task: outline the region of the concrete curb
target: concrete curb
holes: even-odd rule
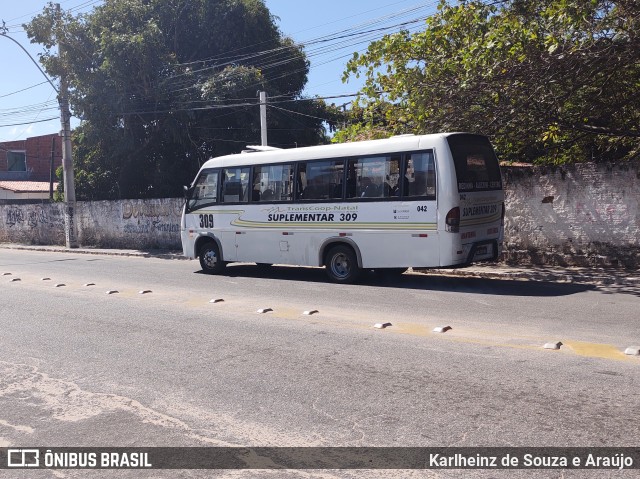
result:
[[[430,275],[439,275],[455,277],[471,277],[489,279],[516,280],[522,280],[561,283],[570,283],[589,284],[609,286],[640,286],[640,277],[634,272],[616,269],[599,269],[589,270],[585,268],[565,268],[523,267],[517,268],[501,265],[487,266],[475,265],[464,268],[454,269],[413,269],[415,273]]]
[[[183,256],[181,251],[169,250],[139,250],[117,249],[87,248],[75,248],[71,249],[61,246],[35,245],[23,245],[2,243],[4,244],[0,244],[0,249],[8,249],[32,251],[63,253],[88,254],[131,257],[141,257],[171,259],[188,259]]]

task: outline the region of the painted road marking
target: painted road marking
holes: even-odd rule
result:
[[[442,318],[434,318],[432,323],[399,323],[394,320],[390,334],[403,334],[428,338],[433,341],[445,341],[486,346],[537,351],[545,351],[540,347],[549,337],[541,338],[535,334],[518,334],[503,330],[494,330],[480,326],[473,327],[452,325],[454,329],[447,334],[433,335],[433,327],[442,322]],[[585,357],[622,361],[633,361],[638,363],[639,356],[626,354],[614,345],[562,339],[564,346],[558,354],[573,354]],[[371,323],[362,319],[363,312],[334,308],[324,311],[322,324],[340,329],[371,330]],[[206,301],[192,297],[187,297],[175,292],[164,292],[160,301],[174,306],[178,304],[193,309],[199,309],[211,299],[210,295]],[[290,307],[270,311],[273,318],[306,322],[310,324],[318,324],[311,316],[299,315],[301,309]],[[232,310],[225,308],[227,313],[246,314],[251,311],[251,306],[244,301],[229,305]],[[135,296],[132,292],[125,291],[119,295],[126,299]],[[106,294],[115,294],[117,290],[110,290]],[[383,323],[387,319],[380,315]]]

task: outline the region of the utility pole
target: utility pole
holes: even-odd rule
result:
[[[71,138],[70,115],[68,100],[68,81],[66,75],[66,68],[63,42],[60,41],[61,36],[61,17],[60,4],[56,4],[56,37],[58,45],[58,52],[61,63],[63,66],[60,78],[60,87],[58,99],[61,113],[62,158],[64,190],[64,205],[65,235],[66,247],[71,248],[78,248],[78,243],[76,232],[75,211],[76,203]]]
[[[266,113],[267,99],[266,92],[260,91],[259,93],[260,109],[261,137],[261,146],[267,146],[267,122]]]
[[[75,192],[73,166],[71,152],[70,127],[70,115],[68,105],[68,85],[66,81],[66,77],[62,73],[60,89],[58,89],[36,61],[30,54],[18,41],[7,35],[8,30],[4,24],[0,28],[0,36],[4,37],[12,41],[20,47],[32,61],[52,87],[58,94],[58,98],[61,114],[63,158],[64,182],[65,195],[64,200],[64,210],[66,247],[70,248],[74,248],[78,247],[75,224]],[[59,39],[60,27],[60,5],[57,4],[56,35]],[[59,55],[62,55],[62,46],[58,40],[59,48]]]

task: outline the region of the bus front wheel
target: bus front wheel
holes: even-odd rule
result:
[[[349,246],[339,245],[330,249],[326,257],[325,265],[327,274],[330,279],[337,283],[342,283],[346,284],[355,282],[359,276],[361,271],[358,265],[357,258],[354,252]]]
[[[226,265],[221,259],[218,246],[215,242],[210,241],[203,246],[200,251],[199,258],[201,266],[204,272],[208,274],[218,274],[222,272]]]

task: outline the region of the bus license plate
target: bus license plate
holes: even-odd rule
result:
[[[491,245],[483,245],[477,247],[475,253],[474,258],[479,259],[490,256],[492,253],[492,249]]]

